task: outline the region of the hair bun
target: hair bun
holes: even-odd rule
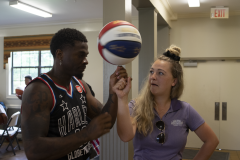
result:
[[[181,50],[182,49],[174,45],[171,45],[170,47],[165,50],[168,51],[169,51],[177,56],[180,56]]]

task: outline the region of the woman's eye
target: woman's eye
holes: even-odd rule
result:
[[[153,71],[149,71],[150,74],[153,74]]]
[[[164,75],[163,72],[159,72],[159,75]]]

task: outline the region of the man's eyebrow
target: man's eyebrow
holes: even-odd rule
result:
[[[88,55],[90,53],[88,52],[80,51],[77,53]]]

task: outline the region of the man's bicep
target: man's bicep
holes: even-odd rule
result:
[[[22,132],[23,138],[25,142],[29,142],[39,137],[46,137],[48,132],[49,123],[50,117],[50,109],[53,103],[53,102],[50,91],[47,87],[47,86],[40,82],[35,82],[27,87],[24,93],[22,104],[22,118],[21,122]]]

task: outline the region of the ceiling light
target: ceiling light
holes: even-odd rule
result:
[[[188,0],[189,7],[200,7],[200,0]]]
[[[48,17],[52,17],[52,14],[37,8],[32,6],[19,1],[10,1],[9,4],[10,6],[24,11],[40,16],[44,17],[44,18]]]

